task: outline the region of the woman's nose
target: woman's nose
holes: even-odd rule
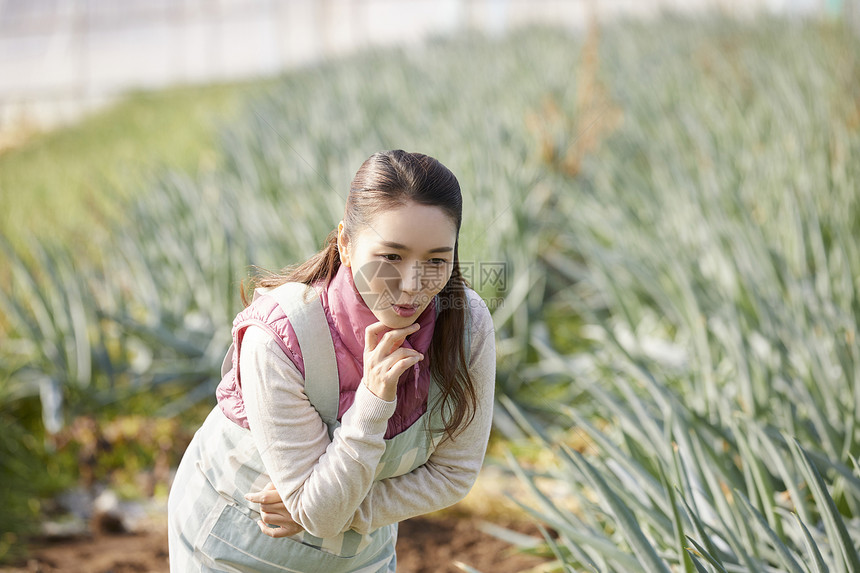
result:
[[[422,289],[422,275],[420,265],[415,263],[408,266],[405,271],[405,275],[401,277],[401,288],[404,292],[413,293],[419,293]]]

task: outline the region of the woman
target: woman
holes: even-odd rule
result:
[[[462,198],[456,177],[434,158],[398,150],[373,154],[359,169],[352,183],[343,218],[321,252],[288,273],[259,279],[253,301],[237,316],[233,326],[233,345],[222,369],[217,405],[194,437],[180,464],[169,497],[169,536],[171,571],[292,571],[325,573],[395,571],[397,522],[453,504],[468,493],[481,467],[491,425],[495,367],[494,327],[486,305],[459,274],[458,237],[462,216]]]

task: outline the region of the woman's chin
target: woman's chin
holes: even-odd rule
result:
[[[390,329],[399,329],[404,328],[414,323],[417,318],[417,314],[412,317],[406,318],[399,316],[393,312],[385,312],[384,316],[380,316],[381,313],[376,315],[377,319]]]

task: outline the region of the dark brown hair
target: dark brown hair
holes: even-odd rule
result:
[[[376,214],[413,202],[422,205],[439,207],[455,222],[458,237],[462,219],[462,197],[459,184],[453,173],[436,159],[422,154],[395,150],[375,153],[362,164],[352,181],[344,212],[344,232],[350,241],[362,229],[370,225]],[[438,313],[428,354],[431,372],[441,389],[438,402],[428,407],[442,409],[446,436],[453,438],[475,418],[476,392],[466,364],[464,331],[468,304],[466,289],[469,285],[460,271],[457,240],[454,247],[452,271],[449,280],[437,296]],[[307,284],[323,281],[328,285],[341,265],[337,244],[337,229],[326,237],[323,249],[303,263],[285,269],[278,273],[263,272],[252,280],[252,287],[275,287],[288,282],[301,282]],[[243,288],[242,297],[247,306],[248,301]]]

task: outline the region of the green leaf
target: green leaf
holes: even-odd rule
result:
[[[689,537],[687,539],[693,544],[694,548],[692,549],[689,548],[686,550],[696,558],[703,558],[720,572],[723,573],[727,573],[721,562],[718,560],[695,540]],[[696,561],[697,565],[697,571],[698,569],[698,561]]]
[[[669,573],[669,569],[659,557],[651,544],[639,526],[636,518],[617,495],[613,492],[603,478],[583,456],[563,445],[561,450],[575,462],[587,478],[589,482],[600,494],[604,502],[615,517],[617,525],[625,533],[625,538],[630,544],[638,558],[640,566],[649,573]]]
[[[685,534],[680,512],[678,509],[676,497],[676,490],[674,486],[669,483],[661,466],[657,466],[660,468],[660,477],[665,489],[669,496],[669,502],[672,509],[672,518],[673,528],[677,544],[677,553],[684,566],[684,570],[688,573],[692,573],[693,567],[693,563],[685,548]]]
[[[860,571],[860,558],[849,534],[823,479],[807,453],[795,438],[791,442],[796,459],[805,476],[823,520],[835,553],[841,557],[839,562],[840,571],[849,572]]]
[[[803,533],[803,540],[806,551],[810,558],[806,564],[811,564],[813,573],[829,573],[829,570],[823,559],[817,544],[806,526],[795,512],[793,515],[797,523],[800,527]]]
[[[745,511],[748,516],[752,517],[769,539],[779,558],[783,565],[792,573],[805,573],[793,556],[790,550],[773,530],[762,516],[761,513],[754,508],[748,499],[742,492],[735,490],[735,494],[740,503],[740,507]]]

